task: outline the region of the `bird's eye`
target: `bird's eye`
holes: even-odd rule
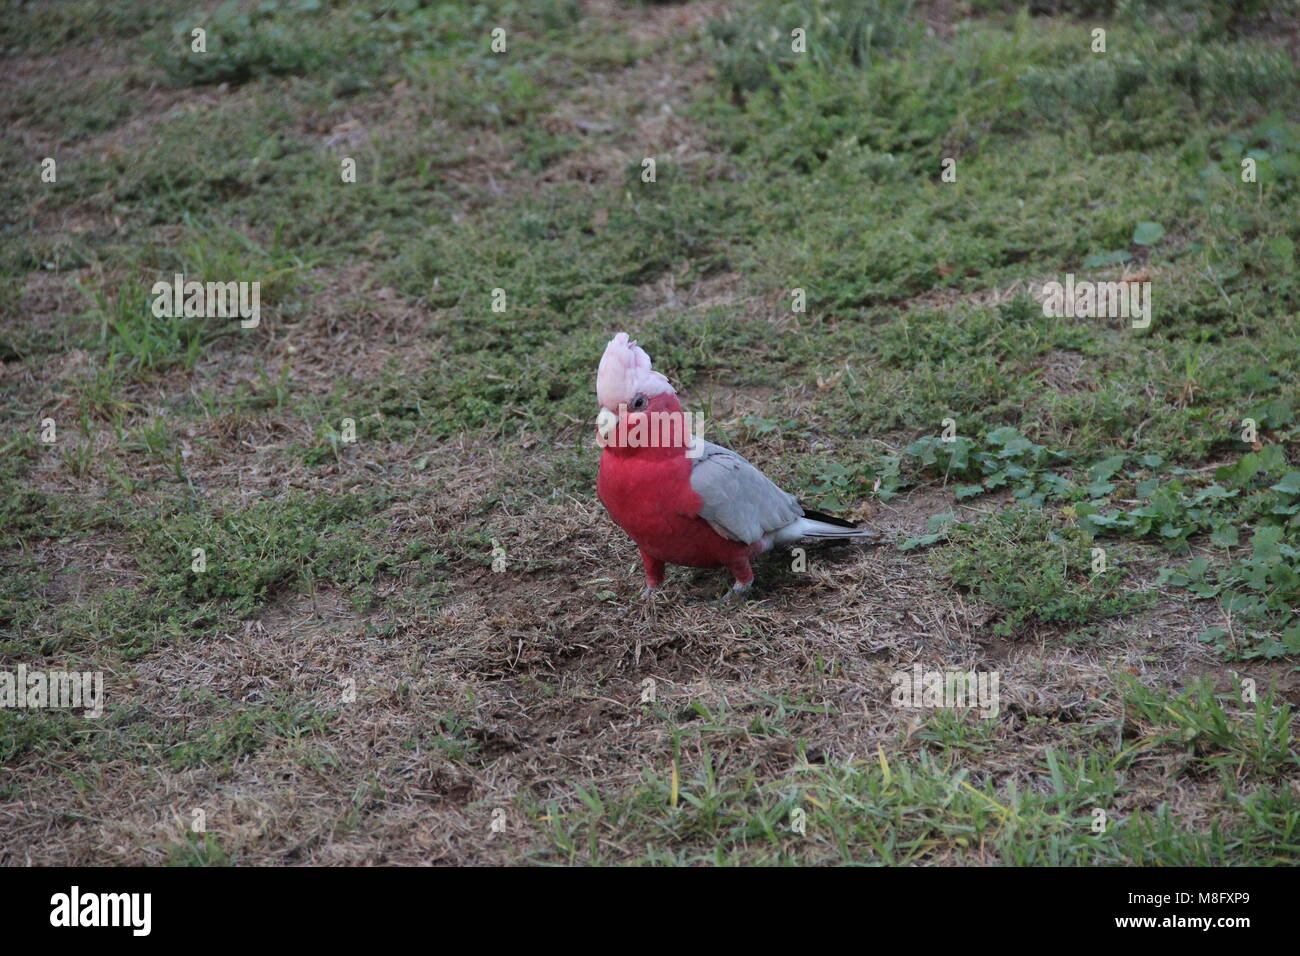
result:
[[[644,395],[637,395],[634,400],[631,407],[635,411],[639,411],[645,408],[647,404],[647,401]]]

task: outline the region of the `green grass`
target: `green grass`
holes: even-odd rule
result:
[[[186,841],[173,844],[169,851],[167,863],[171,866],[229,866],[232,862],[229,856],[212,833],[195,833],[191,832],[186,834]]]
[[[946,546],[934,553],[932,562],[937,571],[954,586],[997,608],[1003,615],[994,630],[1013,635],[1031,621],[1078,626],[1104,618],[1130,613],[1155,603],[1155,591],[1124,591],[1119,556],[1112,551],[1104,571],[1098,568],[1089,538],[1073,526],[1056,527],[1040,510],[1008,510],[978,523],[949,526]]]
[[[299,745],[303,740],[325,732],[336,713],[322,713],[314,702],[283,702],[279,704],[243,708],[207,726],[197,734],[185,736],[169,749],[166,759],[173,770],[180,770],[214,764],[228,767],[270,745],[280,743],[291,748]],[[186,733],[182,729],[176,737]]]
[[[81,791],[94,789],[93,779],[123,760],[138,767],[151,766],[159,756],[167,770],[179,772],[204,768],[226,778],[234,776],[240,763],[265,752],[306,765],[316,759],[312,751],[339,728],[339,710],[321,707],[319,701],[283,695],[256,704],[227,702],[210,693],[185,691],[180,697],[194,708],[187,717],[162,720],[132,705],[111,704],[100,719],[89,721],[62,711],[0,709],[0,758],[8,768],[45,760],[51,752],[76,756],[79,770],[67,776]],[[8,776],[1,788],[17,781],[18,777]]]
[[[734,758],[717,726],[690,731],[692,759],[675,759],[679,782],[675,796],[671,772],[655,769],[634,789],[614,795],[579,786],[568,803],[531,806],[550,836],[550,846],[541,858],[596,864],[625,860],[658,865],[837,863],[900,864],[997,861],[1015,865],[1229,865],[1293,862],[1300,851],[1300,804],[1291,788],[1272,791],[1242,785],[1237,769],[1267,775],[1296,763],[1289,747],[1291,709],[1266,696],[1245,717],[1227,716],[1224,703],[1203,684],[1176,698],[1131,681],[1120,686],[1136,723],[1118,736],[1105,724],[1084,725],[1043,753],[1027,779],[968,769],[972,735],[989,739],[979,720],[936,717],[950,726],[917,754],[889,756],[883,749],[873,757],[842,763],[813,762],[801,752],[788,772],[774,776]],[[1120,809],[1127,776],[1138,760],[1184,753],[1190,757],[1179,773],[1218,775],[1222,809],[1204,831],[1188,831],[1167,802],[1133,814]],[[1094,828],[1097,808],[1106,812],[1100,830]],[[803,811],[803,833],[795,829],[796,811]],[[953,733],[952,723],[975,729]]]
[[[15,554],[0,609],[9,626],[9,639],[0,645],[9,654],[63,652],[106,644],[131,659],[149,652],[169,641],[191,640],[261,613],[279,595],[331,587],[344,589],[357,609],[371,607],[378,587],[401,573],[411,586],[405,597],[428,608],[436,605],[445,577],[445,557],[422,540],[386,541],[383,513],[395,500],[382,494],[361,492],[329,497],[290,495],[234,508],[204,504],[187,491],[142,505],[125,494],[59,529],[40,524],[30,529],[27,541],[62,534],[85,538],[92,534],[106,534],[134,555],[141,585],[110,586],[65,603],[46,599],[51,579],[31,562]],[[167,450],[157,453],[163,462],[180,461],[178,456]],[[203,550],[201,572],[197,568],[196,549]]]

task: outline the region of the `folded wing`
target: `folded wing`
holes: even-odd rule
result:
[[[694,460],[690,481],[692,488],[702,500],[700,515],[721,535],[735,541],[751,544],[766,535],[787,527],[800,518],[804,513],[796,498],[783,491],[740,455],[719,445],[697,439],[703,446],[703,452]]]

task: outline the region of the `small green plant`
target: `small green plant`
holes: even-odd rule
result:
[[[106,354],[107,367],[129,370],[137,376],[178,366],[186,370],[191,369],[206,344],[221,333],[210,320],[180,316],[156,316],[152,308],[152,298],[138,281],[124,282],[111,296],[102,290],[88,290],[77,284],[92,302],[88,317],[99,325],[99,342]]]
[[[958,485],[954,493],[959,500],[1003,488],[1009,488],[1016,499],[1040,507],[1048,497],[1063,497],[1073,491],[1073,483],[1048,469],[1065,462],[1067,455],[1039,445],[1020,435],[1015,428],[1007,426],[989,432],[982,448],[973,440],[960,435],[947,439],[939,436],[924,436],[904,449],[904,455],[915,460],[919,467],[948,479],[966,479],[972,483]]]
[[[1243,700],[1240,680],[1231,696],[1216,695],[1209,680],[1198,680],[1182,693],[1150,688],[1130,675],[1121,674],[1125,704],[1131,714],[1152,730],[1145,739],[1143,747],[1162,747],[1171,744],[1187,748],[1197,760],[1211,767],[1222,767],[1234,772],[1243,765],[1253,773],[1266,776],[1276,774],[1298,765],[1293,749],[1293,708],[1271,691],[1250,702]]]
[[[296,702],[288,699],[268,704],[240,708],[208,726],[199,733],[172,746],[166,758],[174,770],[211,765],[228,766],[270,745],[281,743],[294,745],[304,737],[323,734],[327,731],[331,715],[322,711],[312,702]]]
[[[231,859],[215,835],[209,832],[199,833],[187,832],[183,841],[174,843],[168,849],[167,865],[175,867],[231,866]]]

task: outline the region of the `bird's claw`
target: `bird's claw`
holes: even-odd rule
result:
[[[736,605],[744,603],[752,586],[752,582],[742,584],[738,582],[717,602],[721,604]]]

